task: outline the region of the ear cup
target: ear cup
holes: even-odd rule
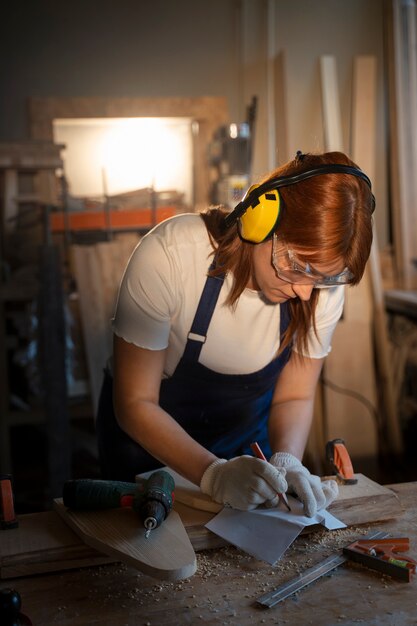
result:
[[[238,221],[239,235],[246,241],[254,243],[260,243],[268,238],[274,231],[279,221],[281,210],[281,200],[278,189],[274,189],[265,192],[255,199]],[[253,185],[248,191],[247,196],[257,187]]]

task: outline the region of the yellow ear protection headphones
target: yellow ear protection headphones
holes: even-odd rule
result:
[[[278,177],[270,180],[263,184],[251,186],[243,199],[224,220],[226,228],[237,222],[240,236],[243,240],[253,243],[260,243],[268,239],[274,232],[279,222],[282,210],[282,200],[279,193],[279,188],[293,185],[318,175],[333,173],[349,174],[364,180],[371,190],[371,181],[362,170],[352,166],[337,164],[322,164],[298,174]],[[374,209],[375,199],[372,194]]]

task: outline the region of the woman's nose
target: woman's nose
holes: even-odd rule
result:
[[[315,286],[311,285],[292,283],[292,289],[301,300],[307,301],[310,299],[312,291],[314,287]]]

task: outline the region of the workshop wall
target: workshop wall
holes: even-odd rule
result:
[[[258,96],[258,110],[254,165],[254,176],[262,173],[293,155],[297,149],[320,150],[323,145],[319,74],[319,57],[325,53],[336,56],[339,79],[345,148],[348,152],[353,57],[357,55],[376,55],[379,69],[378,156],[375,188],[378,201],[377,226],[380,244],[385,244],[388,237],[386,201],[386,131],[385,82],[383,64],[383,0],[290,0],[213,0],[206,2],[191,0],[155,0],[151,2],[136,0],[74,0],[70,3],[39,0],[32,3],[7,3],[2,12],[3,33],[0,42],[1,65],[0,72],[0,140],[15,140],[27,138],[26,102],[28,97],[44,96],[65,97],[176,97],[222,96],[227,98],[232,121],[244,121],[246,107],[254,94]],[[271,134],[276,129],[271,157]]]
[[[208,2],[197,2],[193,0],[155,0],[148,2],[141,0],[75,0],[69,3],[40,0],[32,3],[7,3],[2,21],[7,27],[0,43],[3,68],[0,77],[2,91],[7,95],[0,104],[0,139],[22,139],[27,133],[25,103],[29,96],[58,96],[149,97],[177,96],[194,97],[209,94],[225,96],[231,101],[235,98],[237,66],[235,34],[236,0],[212,0]]]

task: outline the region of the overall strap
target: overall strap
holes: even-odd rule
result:
[[[187,341],[183,355],[182,360],[186,362],[197,362],[199,358],[202,347],[206,340],[207,331],[218,299],[225,275],[223,274],[219,276],[208,276],[205,283],[190,331],[189,330]],[[209,269],[210,272],[216,265],[214,260]]]
[[[290,321],[290,310],[289,303],[290,302],[286,301],[280,304],[280,336],[281,342],[284,335],[289,325]]]

